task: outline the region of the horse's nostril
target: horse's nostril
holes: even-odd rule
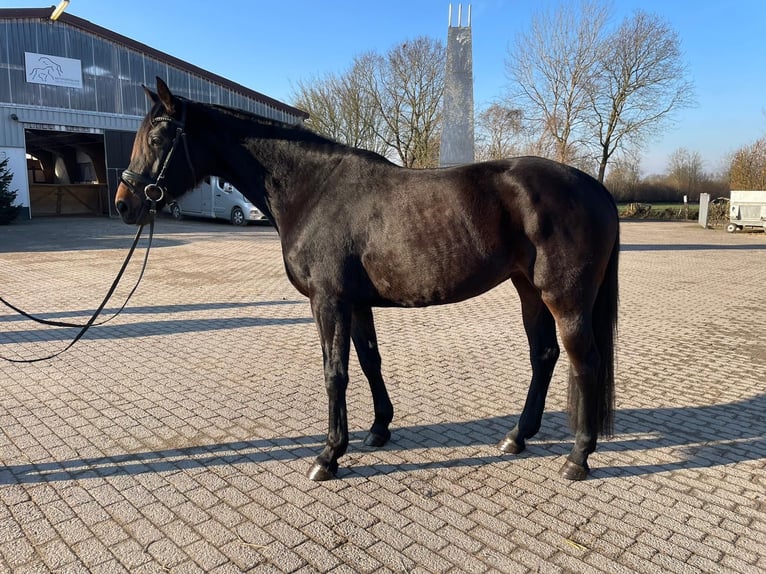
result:
[[[122,215],[124,214],[128,211],[129,207],[127,203],[123,200],[118,200],[115,205],[117,212]]]

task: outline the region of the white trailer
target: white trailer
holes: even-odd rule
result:
[[[766,232],[766,191],[762,190],[732,190],[730,199],[729,216],[730,221],[725,229],[731,233],[746,227],[752,227],[763,228]]]

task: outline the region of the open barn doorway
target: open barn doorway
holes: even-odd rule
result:
[[[84,128],[80,131],[40,128],[25,128],[25,135],[30,196],[30,208],[32,217],[43,216],[90,215],[109,216],[109,197],[105,156],[104,135],[102,131]]]

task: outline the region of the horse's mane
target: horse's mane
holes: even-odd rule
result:
[[[205,106],[216,110],[230,116],[255,123],[272,128],[275,134],[286,139],[298,139],[318,143],[334,144],[340,146],[344,145],[332,139],[317,133],[301,124],[294,124],[262,116],[255,113],[240,109],[218,104],[202,104]]]
[[[359,148],[352,147],[320,134],[301,124],[294,124],[274,119],[264,117],[255,113],[240,109],[218,104],[195,102],[180,97],[178,98],[192,104],[196,103],[204,107],[215,110],[227,116],[257,124],[261,126],[270,128],[273,138],[287,141],[291,141],[314,145],[335,151],[350,153],[388,162],[386,158],[375,152]]]

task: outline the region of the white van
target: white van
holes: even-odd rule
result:
[[[252,204],[237,190],[229,183],[216,176],[209,176],[199,186],[185,194],[167,207],[174,219],[180,219],[185,215],[213,218],[228,219],[233,225],[246,225],[251,221],[267,221],[265,215]]]

